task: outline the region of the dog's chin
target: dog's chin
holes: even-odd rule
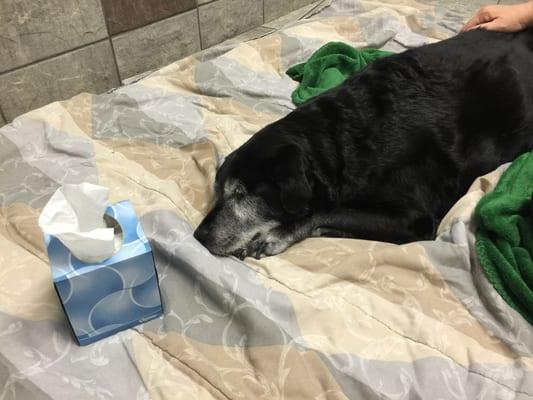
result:
[[[249,242],[246,246],[232,251],[228,254],[237,258],[243,260],[247,257],[252,257],[258,259],[262,257],[264,249],[264,242],[254,241],[256,242]]]
[[[209,249],[208,247],[209,252],[214,255],[220,257],[228,257],[233,256],[241,260],[243,260],[247,257],[248,257],[250,253],[247,248],[239,248],[231,250],[221,249]]]
[[[203,244],[208,249],[210,253],[216,256],[222,257],[226,257],[233,256],[237,258],[242,260],[249,255],[249,251],[248,246],[210,246]]]
[[[241,260],[244,260],[248,255],[247,251],[245,248],[242,248],[235,250],[229,254],[229,256],[233,256]]]
[[[275,232],[279,224],[271,224],[268,230],[255,229],[244,232],[240,235],[219,235],[218,239],[207,243],[201,242],[213,255],[224,257],[233,256],[243,261],[247,257],[252,257],[258,259],[270,255],[277,254],[275,245],[278,243],[273,243],[277,238]]]
[[[265,248],[267,244],[266,242],[259,240],[251,241],[245,244],[238,247],[230,247],[225,249],[219,248],[207,248],[213,255],[224,257],[233,256],[243,261],[247,257],[252,257],[258,259],[262,258],[264,255]]]
[[[239,249],[233,250],[226,248],[219,247],[215,246],[209,246],[204,244],[204,245],[211,254],[217,256],[222,257],[226,257],[230,256],[235,255],[239,252]]]

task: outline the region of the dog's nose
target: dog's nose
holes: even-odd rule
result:
[[[200,243],[204,244],[207,240],[209,232],[209,230],[207,226],[203,224],[201,224],[195,231],[193,235]]]

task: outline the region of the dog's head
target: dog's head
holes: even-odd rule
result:
[[[248,142],[228,156],[217,172],[215,183],[216,198],[214,206],[196,230],[194,236],[215,255],[234,255],[240,258],[250,255],[258,257],[261,252],[261,245],[270,231],[282,225],[287,224],[302,218],[310,212],[310,202],[312,195],[312,188],[307,172],[307,163],[303,151],[297,144],[276,142],[269,139],[268,135],[258,133]]]

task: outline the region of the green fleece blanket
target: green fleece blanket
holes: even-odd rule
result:
[[[532,198],[533,188],[533,151],[522,155],[505,171],[493,192],[489,193],[481,199],[476,208],[476,214],[478,225],[476,236],[476,245],[478,257],[482,267],[489,280],[502,297],[526,319],[533,325],[533,202]]]
[[[368,48],[364,49],[357,49],[341,42],[330,42],[323,46],[312,55],[307,62],[295,65],[288,69],[286,73],[293,79],[300,82],[299,85],[292,95],[292,100],[294,104],[298,106],[329,89],[339,85],[349,77],[360,71],[372,62],[379,58],[393,54],[391,52]]]

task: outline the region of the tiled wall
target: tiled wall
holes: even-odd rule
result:
[[[82,91],[100,93],[120,85],[122,81],[145,71],[157,68],[264,24],[316,0],[81,0],[0,0],[0,126],[25,112],[53,101],[68,98]]]

